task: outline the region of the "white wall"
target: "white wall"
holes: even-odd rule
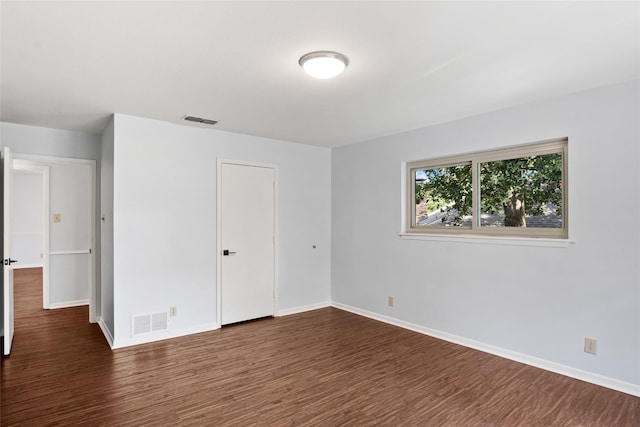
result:
[[[44,239],[43,228],[43,173],[37,171],[16,170],[12,172],[11,211],[11,256],[19,261],[13,268],[41,267],[44,263],[42,258]]]
[[[170,318],[168,336],[216,328],[216,157],[279,164],[279,234],[277,243],[278,271],[277,289],[280,312],[318,304],[329,304],[330,295],[330,150],[262,138],[151,120],[115,114],[113,211],[114,297],[114,343],[115,347],[137,343],[131,336],[131,316],[144,313],[167,312],[172,305],[178,306],[178,316]],[[154,339],[150,336],[140,340]]]
[[[114,123],[113,116],[101,135],[101,168],[100,191],[100,214],[101,240],[100,305],[100,311],[102,319],[101,326],[106,329],[105,333],[112,344],[114,327],[114,303],[113,296],[114,292],[113,271],[113,219],[114,169],[113,165],[114,151]]]
[[[343,304],[477,342],[570,367],[636,386],[640,384],[640,227],[637,216],[640,211],[640,176],[637,165],[640,154],[640,81],[633,82],[544,101],[336,149],[332,150],[332,300]],[[531,247],[427,241],[400,240],[402,163],[412,161],[564,137],[569,137],[569,235],[576,243],[566,248]],[[598,356],[583,353],[584,337],[598,339]],[[387,295],[395,296],[395,307],[387,307]]]
[[[92,179],[92,171],[90,166],[86,164],[62,163],[51,163],[50,168],[50,213],[49,223],[50,273],[50,306],[56,308],[83,304],[87,304],[89,299],[90,271],[91,254],[87,253],[89,249],[96,250],[92,247],[91,240],[92,214],[91,205],[92,195],[91,191]],[[60,214],[60,222],[54,222],[52,217],[56,214]]]

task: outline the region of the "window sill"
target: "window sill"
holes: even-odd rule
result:
[[[574,240],[568,239],[545,238],[523,237],[513,237],[461,235],[441,235],[413,233],[398,233],[403,240],[415,240],[436,241],[460,243],[475,243],[501,245],[523,246],[546,247],[555,247],[560,248],[567,247],[571,244],[575,244]]]

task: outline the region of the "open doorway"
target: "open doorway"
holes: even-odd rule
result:
[[[19,281],[18,286],[24,286],[21,271],[31,278],[27,282],[39,284],[39,288],[35,294],[39,296],[38,310],[83,306],[88,306],[89,322],[96,322],[97,318],[95,253],[96,199],[96,161],[17,154],[12,155],[10,149],[5,148],[3,154],[3,260],[5,267],[3,273],[2,312],[3,354],[8,356],[14,338],[15,324],[15,315],[22,307],[15,307],[16,295],[21,295],[21,289],[14,289],[14,270],[18,272]]]
[[[95,195],[96,169],[95,161],[89,160],[27,155],[13,153],[11,207],[17,209],[12,216],[11,226],[13,255],[19,262],[13,265],[14,269],[29,269],[32,274],[40,267],[42,275],[42,308],[53,309],[89,305],[89,322],[95,322],[97,318],[96,310],[95,245]],[[41,218],[41,229],[35,226],[37,218]],[[41,194],[35,182],[41,183]],[[29,216],[30,225],[23,224]],[[28,197],[24,192],[32,193]],[[26,217],[25,211],[31,211]]]
[[[39,292],[41,308],[49,308],[48,286],[43,286],[48,276],[48,249],[49,227],[48,221],[49,197],[49,167],[27,164],[15,161],[11,172],[12,188],[10,206],[11,212],[10,216],[11,250],[12,257],[19,261],[12,267],[22,277],[26,272],[31,277],[39,273],[41,288]],[[20,282],[14,282],[14,286],[19,286]]]

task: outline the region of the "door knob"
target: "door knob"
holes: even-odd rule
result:
[[[19,262],[16,260],[14,260],[10,258],[4,260],[4,265],[8,265],[7,266],[13,263]]]
[[[235,251],[231,251],[227,249],[226,249],[224,250],[223,251],[223,256],[227,256],[234,255],[237,253]]]

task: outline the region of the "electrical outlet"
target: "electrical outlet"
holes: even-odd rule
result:
[[[589,338],[585,338],[584,349],[585,353],[595,354],[593,355],[597,354],[597,340]]]
[[[170,306],[170,316],[172,317],[177,316],[177,308],[176,306],[172,306],[171,308]]]
[[[388,296],[388,306],[393,307],[394,305],[394,297],[392,296]]]

